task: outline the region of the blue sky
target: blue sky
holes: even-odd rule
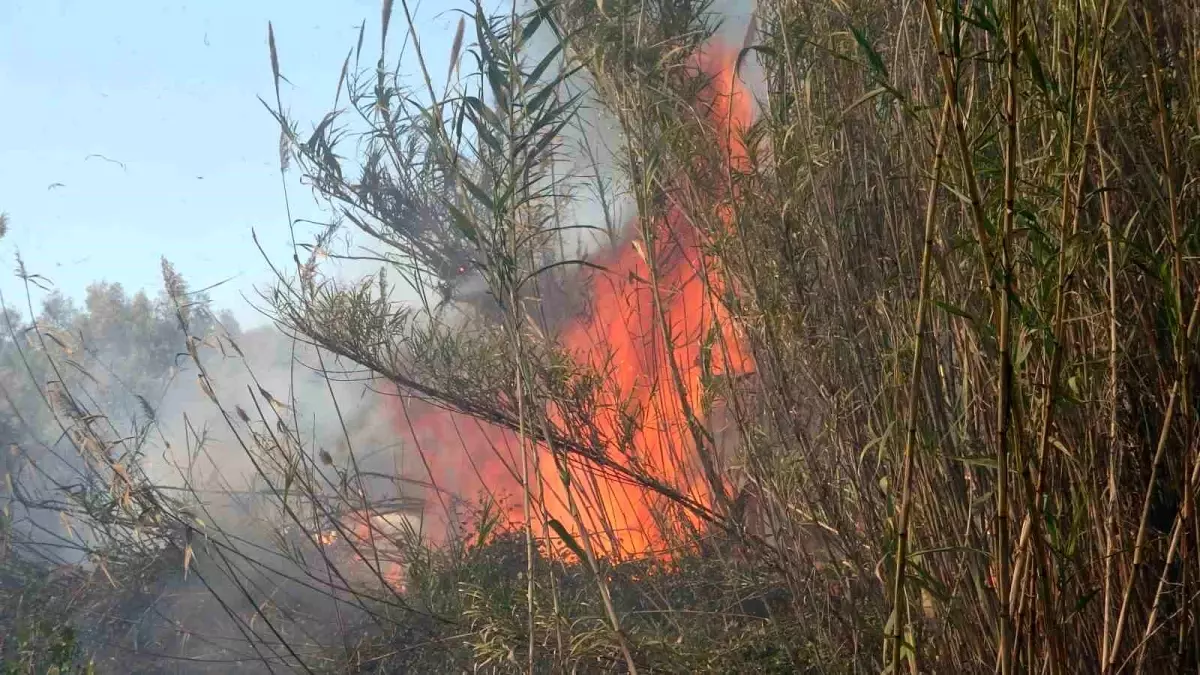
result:
[[[377,0],[226,0],[93,2],[88,0],[0,0],[0,211],[10,214],[10,232],[0,243],[0,290],[9,304],[24,304],[22,284],[11,274],[18,249],[30,271],[44,275],[77,300],[91,281],[119,281],[130,293],[143,288],[153,295],[160,288],[159,259],[166,255],[197,289],[233,276],[233,280],[211,292],[217,306],[231,309],[245,326],[263,321],[243,299],[270,282],[269,270],[250,239],[253,227],[271,258],[286,265],[291,250],[278,164],[278,127],[256,97],[273,98],[266,34],[268,21],[273,21],[284,77],[283,101],[305,132],[329,110],[343,58],[356,41],[358,24],[368,22],[363,61],[377,58],[380,4]],[[448,0],[411,2],[431,69],[443,73],[457,19]],[[293,178],[290,188],[294,217],[320,217],[310,193]],[[388,54],[398,56],[403,15],[397,2]],[[402,72],[416,76],[416,59],[402,59]]]

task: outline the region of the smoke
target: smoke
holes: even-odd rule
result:
[[[390,478],[406,471],[377,387],[361,370],[265,327],[242,333],[220,329],[199,305],[191,307],[188,335],[180,329],[169,302],[127,298],[117,289],[104,286],[81,315],[53,296],[35,325],[13,317],[15,339],[3,340],[0,375],[6,412],[3,505],[6,529],[0,530],[0,593],[24,594],[28,577],[8,575],[22,561],[59,567],[51,583],[65,587],[60,596],[82,598],[63,611],[76,627],[78,645],[99,657],[100,672],[130,672],[168,660],[177,672],[264,671],[263,657],[280,664],[293,661],[275,630],[309,649],[329,648],[369,617],[329,584],[344,585],[332,572],[313,578],[326,565],[306,534],[328,527],[345,514],[337,499],[351,494],[373,504],[392,503],[405,496],[404,483]],[[146,532],[118,528],[131,550],[99,550],[108,540],[96,520],[122,514],[120,482],[109,484],[102,468],[110,462],[158,497],[134,497],[140,505],[154,499],[165,508],[166,521],[144,511]],[[329,498],[326,510],[304,509],[299,485],[288,485],[286,459],[309,471],[309,497]],[[363,569],[341,550],[335,563],[364,583]],[[283,513],[281,492],[291,489],[293,508],[306,517],[302,524]],[[16,616],[0,610],[0,632],[12,629]],[[166,532],[171,543],[162,549],[151,531]],[[356,473],[376,476],[364,481],[338,479]],[[147,556],[140,560],[127,557],[136,548]],[[78,430],[94,431],[99,445]],[[327,631],[338,620],[346,630]],[[115,498],[111,513],[103,504]]]
[[[315,533],[334,527],[350,492],[375,505],[403,497],[402,483],[387,477],[400,475],[403,468],[386,417],[380,414],[382,394],[361,371],[267,327],[238,336],[223,352],[210,345],[199,354],[208,387],[200,386],[196,367],[180,375],[158,406],[159,453],[144,463],[151,480],[169,494],[175,493],[197,519],[187,577],[177,568],[162,571],[154,604],[157,621],[143,621],[142,628],[174,657],[195,658],[223,645],[225,655],[240,654],[251,671],[262,670],[261,654],[280,663],[295,662],[275,632],[286,634],[288,643],[312,648],[335,648],[353,624],[363,624],[369,617],[328,585],[342,585],[332,574],[309,578],[327,565],[309,539]],[[295,470],[308,473],[308,488],[293,483],[290,504],[305,520],[298,524],[281,509],[289,483],[287,457]],[[335,561],[341,574],[364,574],[345,554]],[[383,477],[375,480],[340,482],[338,478],[362,474]],[[313,515],[311,507],[324,497],[328,512]],[[335,621],[343,624],[337,632],[327,630]],[[200,664],[192,672],[212,670]]]
[[[242,669],[263,670],[263,656],[282,664],[290,659],[276,630],[300,644],[315,648],[335,648],[350,624],[364,624],[368,616],[343,597],[331,603],[327,583],[309,576],[323,567],[280,505],[281,489],[292,488],[278,459],[293,451],[322,495],[353,494],[372,502],[398,502],[409,496],[424,501],[443,537],[457,525],[459,500],[515,486],[512,435],[461,417],[449,418],[419,402],[398,399],[389,386],[352,365],[267,327],[228,337],[211,334],[197,352],[205,375],[183,355],[176,376],[151,398],[154,420],[141,463],[149,480],[197,515],[185,551],[175,551],[136,592],[114,593],[124,601],[108,613],[126,628],[118,633],[117,648],[108,643],[114,633],[95,630],[91,646],[112,654],[111,670],[126,666],[118,654],[129,649],[162,653],[181,661],[181,672],[229,671],[229,665],[199,657],[245,658]],[[620,134],[613,118],[600,106],[586,99],[575,124],[566,127],[554,172],[569,199],[561,204],[562,225],[579,226],[563,232],[556,258],[618,259],[629,244],[625,227],[636,212],[622,179]],[[492,301],[483,277],[473,271],[460,279],[442,320],[464,326]],[[542,288],[547,322],[563,324],[583,310],[584,275],[559,277],[562,286]],[[714,6],[726,18],[717,37],[728,45],[744,45],[753,3],[731,0]],[[376,263],[345,261],[325,266],[325,274],[348,282],[379,271]],[[535,63],[551,47],[548,35],[536,35],[528,58]],[[100,349],[92,360],[108,363],[129,353],[128,346]],[[394,303],[416,305],[420,294],[397,283]],[[741,76],[756,90],[755,60],[747,58]],[[582,73],[568,87],[583,92],[590,84]],[[334,525],[314,518],[308,534]],[[307,558],[285,555],[291,544],[303,550]],[[181,334],[176,334],[176,353],[183,352]],[[145,419],[122,426],[127,432]],[[263,445],[279,452],[273,459]]]

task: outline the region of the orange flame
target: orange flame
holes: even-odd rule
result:
[[[632,236],[638,230],[636,221],[629,224],[630,240],[597,261],[608,272],[584,277],[592,302],[584,314],[563,328],[558,339],[580,364],[606,374],[600,409],[588,417],[610,458],[707,508],[714,507],[717,492],[727,489],[721,467],[706,467],[696,443],[709,378],[751,372],[754,365],[719,298],[724,289],[714,286],[713,261],[701,251],[702,237],[680,204],[669,201],[667,215],[655,227],[653,247]],[[433,481],[497,491],[519,487],[519,451],[511,433],[431,407],[397,416],[401,430],[423,445]],[[571,477],[570,496],[599,553],[611,555],[661,555],[673,529],[662,498],[626,480],[595,472]],[[700,99],[727,166],[739,171],[747,161],[740,133],[752,118],[751,98],[735,73],[736,51],[712,46],[699,55],[696,63],[712,80]],[[538,448],[539,485],[530,488],[541,501],[542,514],[575,531],[575,521],[564,497],[559,471],[549,447]],[[551,409],[550,419],[569,429],[569,415]],[[515,523],[523,520],[519,506],[507,514]],[[456,458],[447,453],[454,446],[466,451]],[[718,216],[728,223],[727,207]]]
[[[335,548],[340,553],[333,556],[339,559],[344,557],[352,560],[359,571],[370,570],[372,581],[381,581],[398,592],[403,592],[406,587],[404,568],[397,545],[398,527],[388,519],[388,515],[365,511],[354,511],[342,518],[340,523],[347,536],[344,540],[337,529],[317,532],[316,543],[327,549]],[[342,546],[342,542],[347,540],[354,544]]]

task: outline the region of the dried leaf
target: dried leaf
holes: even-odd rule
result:
[[[648,264],[648,258],[643,244],[640,239],[634,239],[632,242],[633,247],[641,259]]]
[[[198,374],[197,378],[201,389],[213,403],[218,403],[215,394],[207,380],[203,374]]]
[[[231,347],[235,350],[240,357],[244,358],[244,354],[237,343],[230,337],[226,336],[225,338],[229,343]]]
[[[193,556],[193,550],[191,544],[187,544],[184,551],[183,566],[183,577],[185,581],[188,578],[188,574]]]
[[[99,568],[103,573],[110,584],[114,589],[119,588],[119,586],[115,581],[108,570],[106,562],[102,559],[97,560]]]
[[[455,35],[452,45],[448,70],[447,75],[448,84],[457,65],[460,56],[465,26],[465,17],[460,16]]]

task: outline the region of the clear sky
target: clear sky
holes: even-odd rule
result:
[[[24,305],[23,286],[12,274],[18,249],[30,271],[44,275],[69,296],[80,299],[87,284],[100,280],[119,282],[131,293],[142,288],[152,295],[161,287],[159,256],[168,257],[196,289],[233,276],[233,280],[211,292],[217,307],[232,309],[244,326],[263,321],[242,298],[269,284],[270,271],[251,239],[252,227],[272,259],[286,265],[291,253],[278,161],[278,126],[256,97],[273,100],[266,25],[273,21],[284,77],[283,100],[304,133],[330,108],[343,58],[356,41],[360,22],[367,21],[363,63],[378,58],[379,0],[129,0],[102,3],[89,0],[0,0],[0,210],[10,215],[10,231],[0,244],[0,290],[9,304]],[[450,0],[411,2],[431,69],[444,73],[457,16]],[[310,193],[292,177],[291,190],[294,217],[320,217]],[[397,2],[388,53],[398,58],[403,15]],[[401,71],[416,76],[416,59],[402,59]]]

